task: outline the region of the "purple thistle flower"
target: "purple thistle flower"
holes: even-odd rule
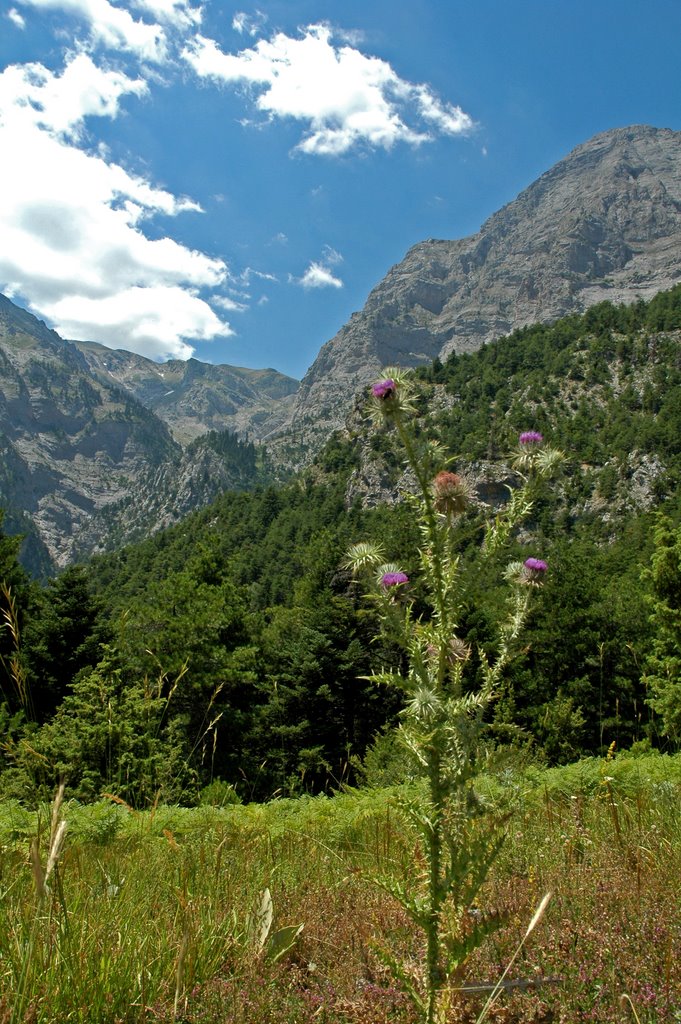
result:
[[[393,379],[389,378],[373,384],[371,390],[372,394],[376,399],[385,400],[392,398],[396,394],[397,388],[396,382]]]
[[[531,557],[524,561],[524,566],[529,573],[534,574],[542,574],[547,571],[548,566],[545,560]]]
[[[381,578],[381,585],[385,588],[405,584],[409,582],[409,578],[404,572],[386,572]]]
[[[520,434],[519,439],[519,443],[522,445],[543,443],[543,435],[537,431],[531,430],[530,431],[526,431]]]

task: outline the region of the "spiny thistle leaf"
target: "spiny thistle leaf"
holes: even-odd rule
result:
[[[372,947],[376,956],[408,994],[417,1008],[422,1013],[426,1013],[426,1002],[415,981],[408,973],[404,965],[384,947],[373,943]]]
[[[372,876],[372,882],[395,899],[415,923],[421,928],[425,927],[428,912],[426,902],[423,897],[408,894],[403,884],[390,876]]]
[[[483,913],[473,918],[473,922],[465,933],[446,936],[444,940],[446,951],[446,973],[449,978],[488,937],[496,932],[508,922],[509,914],[504,911]]]
[[[278,962],[293,950],[304,928],[304,924],[282,927],[271,933],[266,945],[265,952],[267,959],[274,963]]]
[[[273,904],[269,888],[265,888],[261,896],[257,911],[247,917],[247,932],[251,941],[259,951],[263,950],[266,944],[273,920]]]

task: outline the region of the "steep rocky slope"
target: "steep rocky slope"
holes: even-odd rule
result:
[[[414,246],[372,291],[364,307],[324,347],[301,383],[288,427],[272,448],[285,459],[301,461],[341,424],[355,393],[386,365],[415,366],[456,351],[472,351],[499,336],[531,323],[552,321],[570,312],[580,312],[603,298],[618,303],[649,297],[681,280],[681,132],[636,125],[606,132],[577,147],[508,205],[488,219],[477,234],[458,240],[429,240]]]
[[[94,379],[81,352],[6,299],[0,296],[0,499],[2,506],[30,516],[46,549],[57,564],[66,564],[97,510],[126,498],[150,468],[155,468],[180,453],[166,426],[121,390]]]
[[[299,382],[272,369],[255,370],[227,365],[208,364],[192,358],[186,361],[174,360],[158,363],[127,351],[113,350],[97,343],[75,342],[93,373],[127,391],[168,425],[174,437],[184,444],[200,436],[208,430],[230,430],[241,436],[258,440],[280,427],[290,413]]]
[[[6,512],[5,528],[27,535],[23,560],[37,575],[168,525],[212,500],[225,489],[242,486],[257,478],[255,452],[248,446],[218,444],[207,431],[241,427],[256,432],[258,422],[267,423],[278,400],[284,408],[296,383],[272,371],[247,371],[198,363],[159,365],[131,354],[65,341],[35,318],[0,295],[0,507]],[[180,398],[157,412],[171,381]],[[186,449],[172,435],[169,425],[183,438],[204,434]]]

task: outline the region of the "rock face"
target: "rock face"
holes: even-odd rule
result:
[[[681,132],[642,126],[610,130],[579,146],[500,211],[494,214],[475,235],[457,241],[431,240],[415,245],[372,291],[364,307],[324,347],[301,383],[286,432],[272,447],[279,453],[314,451],[331,431],[341,426],[354,394],[386,366],[412,367],[457,352],[474,350],[499,336],[531,323],[551,321],[606,299],[616,303],[628,303],[671,287],[681,279]]]
[[[210,443],[209,430],[247,432],[256,436],[278,421],[298,383],[273,371],[252,371],[197,362],[158,364],[126,352],[65,341],[35,318],[0,295],[0,506],[6,513],[5,528],[28,536],[22,560],[38,575],[108,547],[142,537],[208,503],[225,489],[244,486],[244,468],[220,453],[220,447]],[[194,439],[206,433],[206,445],[199,439],[187,449],[179,442]]]
[[[192,358],[186,361],[173,360],[160,364],[126,351],[112,350],[97,343],[75,342],[76,347],[82,352],[92,372],[129,393],[167,424],[176,440],[186,444],[210,430],[230,430],[240,436],[260,440],[280,427],[290,413],[299,382],[272,369],[255,370],[233,366],[208,364]]]

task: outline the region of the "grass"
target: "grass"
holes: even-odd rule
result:
[[[50,807],[30,812],[11,802],[0,806],[0,1023],[11,1024],[154,1022],[284,1024],[413,1024],[414,1010],[385,970],[376,947],[391,948],[416,974],[424,966],[417,938],[397,905],[367,878],[387,868],[399,877],[419,868],[419,853],[396,807],[396,790],[368,790],[326,798],[284,800],[261,806],[189,809],[164,807],[140,815],[107,801],[86,807],[66,802],[60,812],[68,827],[64,846],[41,895],[28,849],[39,834],[41,864],[46,865],[52,824]],[[498,795],[514,793],[516,805],[505,846],[486,891],[484,908],[471,908],[471,914],[498,909],[508,914],[508,924],[468,965],[467,982],[495,982],[514,953],[543,894],[551,889],[554,897],[509,974],[511,982],[550,978],[560,981],[528,989],[512,985],[496,1001],[487,1019],[498,1022],[681,1022],[681,800],[681,758],[621,756],[609,761],[591,760],[563,769],[509,773],[488,785]],[[256,912],[266,887],[273,895],[274,929],[305,924],[291,951],[277,960],[249,934],[248,917]],[[452,1004],[451,1022],[475,1022],[487,994],[463,996]]]

